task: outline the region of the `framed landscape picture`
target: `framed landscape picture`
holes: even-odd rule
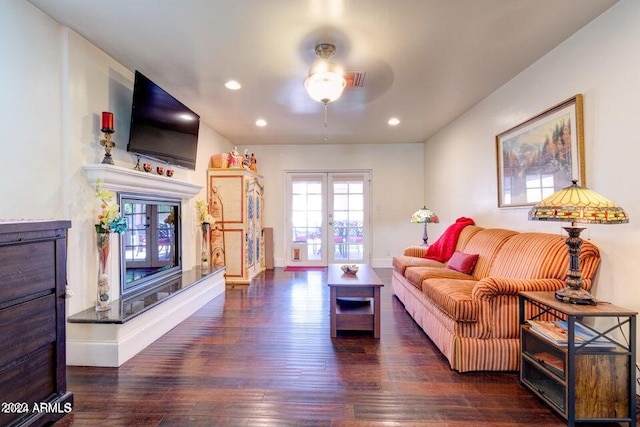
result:
[[[572,184],[572,180],[577,179],[580,186],[585,186],[583,121],[582,102],[582,95],[579,94],[496,136],[498,176],[498,207],[516,207],[531,206],[559,190]]]

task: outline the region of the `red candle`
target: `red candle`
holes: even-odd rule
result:
[[[102,124],[101,129],[104,133],[108,131],[113,132],[114,128],[114,120],[113,113],[109,112],[102,112]]]

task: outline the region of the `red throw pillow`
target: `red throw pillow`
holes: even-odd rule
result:
[[[480,254],[466,254],[459,251],[456,251],[449,260],[446,265],[446,268],[452,269],[466,274],[471,274],[476,264]]]

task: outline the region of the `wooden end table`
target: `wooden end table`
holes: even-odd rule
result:
[[[341,264],[329,264],[327,282],[330,289],[330,319],[331,337],[337,337],[337,330],[352,330],[373,331],[375,339],[380,337],[380,289],[384,285],[375,272],[368,264],[358,264],[359,270],[356,275],[347,274],[342,271]],[[344,305],[339,304],[342,300]]]

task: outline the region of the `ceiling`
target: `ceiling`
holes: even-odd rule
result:
[[[61,24],[74,30],[129,69],[138,70],[199,114],[204,122],[236,145],[331,143],[406,143],[423,142],[613,5],[617,0],[178,0],[28,0]],[[337,47],[333,60],[351,72],[366,72],[362,87],[347,88],[340,99],[328,105],[326,128],[323,105],[309,98],[303,84],[315,56],[314,47],[320,43],[332,43]],[[231,78],[243,84],[239,91],[229,91],[223,84]],[[401,119],[395,128],[386,123],[391,116]],[[254,123],[260,117],[269,124],[259,129]]]

